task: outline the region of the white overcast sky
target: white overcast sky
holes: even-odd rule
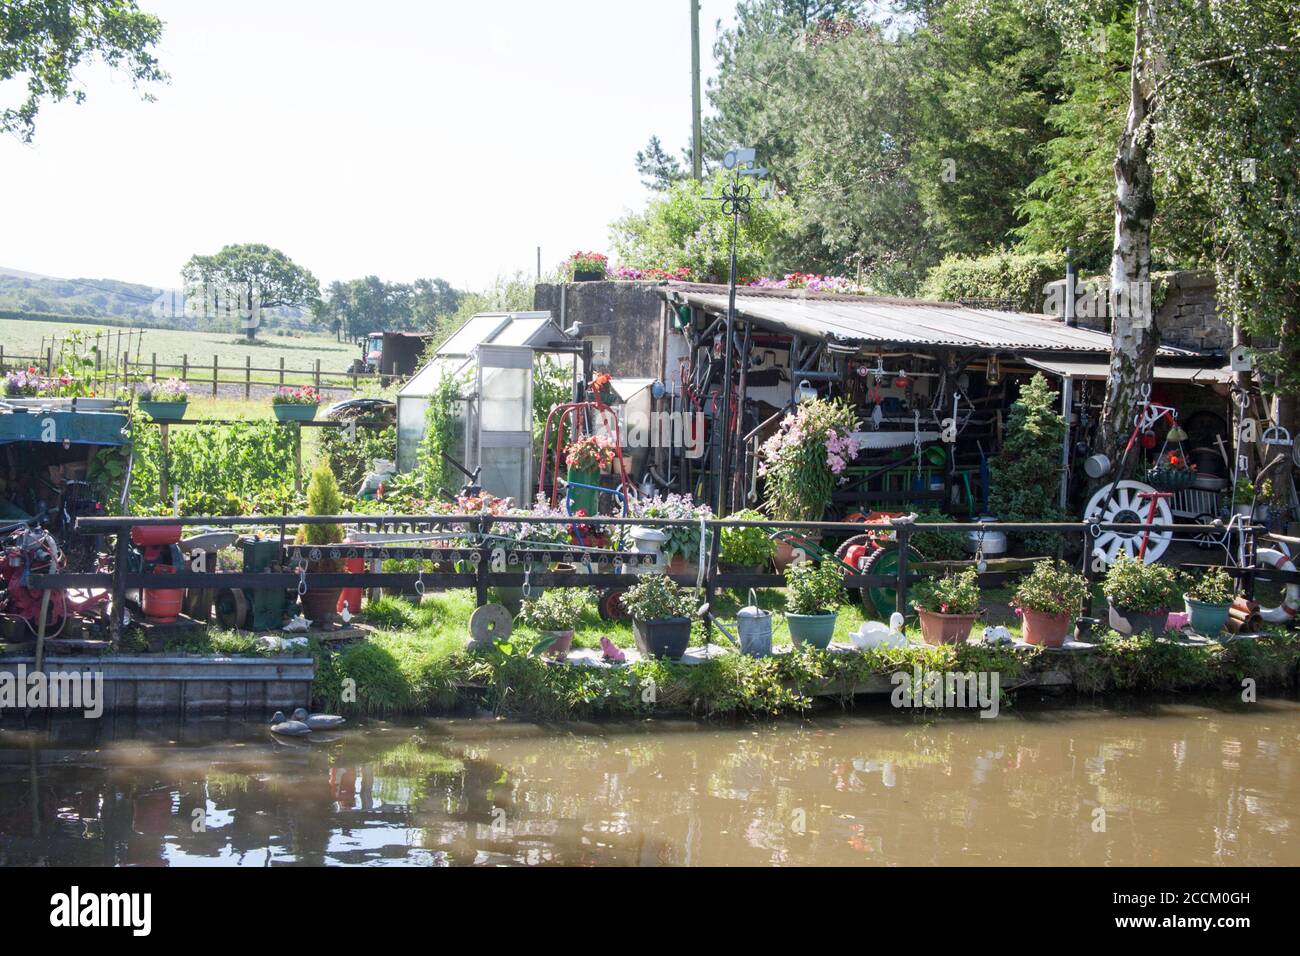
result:
[[[143,102],[127,80],[99,68],[81,68],[87,101],[44,106],[33,145],[0,136],[0,266],[63,277],[114,278],[162,287],[177,286],[180,267],[192,254],[239,242],[267,242],[312,270],[323,283],[373,274],[396,282],[437,275],[461,287],[480,288],[498,274],[535,269],[538,244],[546,270],[578,248],[608,251],[608,222],[646,198],[633,165],[635,152],[656,132],[675,154],[687,142],[690,126],[689,0],[491,0],[479,3],[405,0],[139,0],[167,24],[158,56],[172,81],[155,87],[156,103]],[[709,76],[717,19],[733,16],[734,0],[702,0],[702,65]]]

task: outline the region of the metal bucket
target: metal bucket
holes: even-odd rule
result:
[[[1109,473],[1111,469],[1111,463],[1109,457],[1103,454],[1094,454],[1085,460],[1084,465],[1085,472],[1088,477],[1094,479],[1100,479]]]

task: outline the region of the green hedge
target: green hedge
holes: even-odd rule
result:
[[[1064,278],[1065,264],[1064,252],[1047,253],[998,253],[976,258],[948,256],[928,273],[923,285],[923,295],[929,298],[950,301],[966,299],[1013,299],[1019,311],[1042,312],[1045,283]]]

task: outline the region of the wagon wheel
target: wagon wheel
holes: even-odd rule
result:
[[[626,589],[608,589],[602,592],[598,600],[597,607],[600,618],[605,621],[612,621],[629,619],[629,615],[621,600]]]
[[[241,589],[222,589],[217,592],[215,603],[217,622],[225,629],[244,629],[248,623],[249,605],[245,592]]]
[[[1219,516],[1208,513],[1204,513],[1196,516],[1194,520],[1197,524],[1206,526],[1209,530],[1193,534],[1192,539],[1197,547],[1204,550],[1210,550],[1220,546],[1223,540],[1222,528],[1212,529]]]
[[[896,587],[884,586],[860,588],[860,595],[864,609],[874,609],[883,619],[887,619],[896,610],[897,592]],[[866,558],[861,571],[862,575],[895,575],[898,569],[899,552],[897,544],[892,544],[875,551]],[[908,546],[908,563],[924,560],[922,555],[913,548]]]
[[[867,534],[861,534],[852,536],[844,541],[834,552],[835,557],[843,563],[847,563],[847,556],[850,549],[857,546],[864,546],[870,544],[871,539],[871,535]],[[861,595],[860,590],[854,590],[849,593],[856,599],[861,600]]]
[[[1151,486],[1138,481],[1123,480],[1100,488],[1088,502],[1084,512],[1084,520],[1098,518],[1104,523],[1145,523],[1151,502],[1140,498],[1142,494],[1155,492]],[[1101,559],[1107,565],[1113,563],[1122,550],[1135,559],[1142,546],[1144,532],[1126,532],[1102,530],[1093,541],[1091,548],[1093,554],[1100,552]],[[1173,537],[1172,531],[1154,530],[1172,524],[1172,513],[1168,499],[1160,498],[1155,501],[1155,513],[1151,523],[1152,531],[1148,533],[1144,563],[1153,563],[1163,555]]]

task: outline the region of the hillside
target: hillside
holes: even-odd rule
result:
[[[212,329],[219,324],[210,319],[171,314],[172,293],[149,286],[113,279],[69,278],[51,277],[0,266],[0,313],[15,317],[70,317],[141,326],[187,329]],[[299,310],[275,310],[263,320],[270,326],[281,325],[306,326],[306,315]]]

